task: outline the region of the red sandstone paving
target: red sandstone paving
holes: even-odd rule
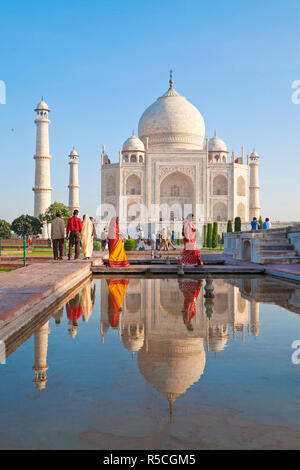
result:
[[[87,266],[91,264],[91,260],[87,261],[82,260],[70,261],[51,261],[41,263],[37,263],[6,273],[1,273],[0,282],[0,320],[4,320],[14,315],[14,313],[29,304],[34,304],[50,291],[54,291],[60,283],[64,282],[76,275],[81,270],[85,270]]]

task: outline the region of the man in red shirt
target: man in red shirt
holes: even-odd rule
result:
[[[79,259],[80,247],[80,243],[82,226],[82,222],[80,218],[78,216],[79,211],[74,209],[73,216],[67,220],[67,227],[66,234],[68,238],[69,236],[69,247],[68,258],[70,261],[73,247],[74,243],[75,245],[75,259]]]

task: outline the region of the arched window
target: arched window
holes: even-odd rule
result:
[[[136,155],[131,155],[130,161],[132,162],[130,163],[136,163],[137,162],[137,158]]]
[[[126,194],[129,195],[140,195],[141,193],[141,182],[140,178],[136,175],[131,175],[127,178],[126,185]]]
[[[216,195],[227,195],[228,193],[228,187],[227,178],[223,175],[219,175],[215,177],[213,181],[213,194]]]
[[[128,163],[129,161],[129,160],[128,156],[125,156],[124,158],[124,162]]]
[[[242,176],[238,176],[240,177],[237,180],[237,195],[240,196],[245,196],[246,194],[246,187],[244,178]]]
[[[143,163],[143,157],[141,154],[139,157],[139,162],[142,163]]]

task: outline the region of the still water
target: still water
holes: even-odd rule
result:
[[[0,449],[209,449],[300,448],[300,368],[292,343],[300,338],[300,286],[264,277],[213,279],[215,297],[211,300],[204,298],[205,281],[195,279],[93,279],[74,291],[65,304],[52,312],[49,320],[30,333],[28,339],[11,350],[5,364],[0,364]]]

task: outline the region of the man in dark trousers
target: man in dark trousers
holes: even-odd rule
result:
[[[63,259],[64,251],[64,241],[65,231],[64,222],[62,218],[62,214],[59,212],[56,213],[56,218],[52,221],[51,226],[51,236],[53,247],[53,252],[54,260]],[[59,252],[59,257],[58,254],[58,250]]]
[[[67,237],[69,237],[69,247],[68,258],[70,261],[73,247],[74,243],[75,245],[75,259],[79,259],[80,249],[80,243],[82,226],[82,222],[80,218],[78,216],[79,212],[78,210],[74,210],[73,215],[67,222]]]

